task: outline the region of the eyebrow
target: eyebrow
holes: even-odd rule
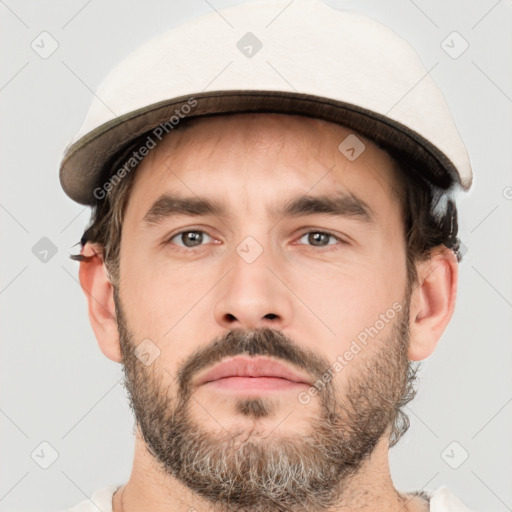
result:
[[[196,216],[204,216],[208,215],[219,216],[226,216],[226,209],[221,203],[204,198],[196,197],[185,197],[174,194],[164,194],[154,202],[143,218],[144,223],[149,224],[158,224],[168,218],[181,215]]]
[[[337,217],[347,217],[371,223],[375,222],[375,214],[368,204],[352,193],[346,192],[339,192],[334,195],[310,196],[305,195],[291,199],[285,203],[285,205],[279,208],[272,208],[270,213],[274,217],[298,217],[316,214],[324,214]]]
[[[280,207],[271,206],[268,213],[274,218],[289,217],[299,217],[317,214],[321,214],[339,217],[353,218],[369,223],[375,222],[375,214],[368,204],[352,193],[340,192],[335,195],[310,196],[304,195],[292,198]],[[183,215],[187,216],[205,216],[209,215],[227,218],[229,213],[223,203],[202,197],[186,197],[175,194],[166,193],[159,197],[152,205],[143,218],[143,222],[148,225],[156,225],[171,217]]]

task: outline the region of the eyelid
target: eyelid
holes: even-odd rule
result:
[[[197,249],[208,244],[203,244],[193,247],[187,247],[183,245],[179,245],[171,242],[172,239],[184,233],[191,232],[199,232],[204,234],[211,238],[214,244],[222,243],[217,238],[208,232],[205,228],[192,226],[192,227],[183,228],[176,232],[174,232],[166,237],[163,245],[170,244],[185,250]],[[294,237],[295,240],[299,240],[306,235],[312,233],[319,233],[326,234],[336,239],[339,244],[349,245],[350,243],[346,238],[350,237],[343,237],[329,230],[312,227],[306,227],[301,229],[299,234]],[[335,248],[338,244],[329,244],[325,246],[316,246],[308,244],[296,243],[294,245],[301,245],[319,249],[324,249]]]
[[[320,233],[329,235],[336,239],[339,243],[349,245],[350,243],[350,237],[343,235],[338,234],[333,232],[328,229],[312,227],[307,227],[300,231],[300,233],[296,239],[300,239],[305,235],[311,233]],[[336,245],[334,244],[330,244],[323,247],[331,247]],[[312,247],[316,247],[317,246],[309,245]],[[306,244],[298,244],[301,245],[308,245]]]
[[[183,228],[166,236],[163,242],[164,245],[170,244],[182,249],[188,250],[196,248],[202,247],[207,244],[202,244],[198,246],[194,247],[187,247],[183,245],[179,245],[171,242],[171,240],[184,233],[191,232],[199,232],[204,234],[211,238],[215,242],[213,243],[219,242],[217,238],[208,232],[205,228],[192,226],[192,227]]]

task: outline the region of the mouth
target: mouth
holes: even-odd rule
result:
[[[238,356],[223,361],[212,368],[198,378],[197,385],[224,391],[266,392],[292,390],[302,386],[311,386],[310,377],[294,370],[269,358]]]

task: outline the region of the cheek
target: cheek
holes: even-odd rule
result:
[[[299,320],[296,328],[305,333],[304,340],[310,340],[312,350],[318,350],[319,346],[315,340],[322,339],[327,358],[332,364],[339,355],[350,349],[352,342],[359,336],[362,341],[378,340],[389,335],[398,311],[406,307],[403,303],[406,286],[405,254],[398,253],[384,243],[368,257],[364,256],[349,264],[337,266],[330,263],[308,268],[301,272],[297,268],[286,276],[290,287],[301,300],[297,305],[297,312],[300,308],[304,313],[296,316]],[[368,329],[374,336],[369,338]],[[308,312],[300,302],[307,306]]]
[[[121,283],[122,299],[130,325],[139,340],[150,338],[161,350],[167,366],[171,366],[188,355],[194,347],[195,339],[205,344],[211,340],[213,329],[213,304],[207,294],[223,274],[217,275],[213,265],[181,265],[174,262],[162,260],[157,263],[148,254],[135,250],[122,259],[121,268]]]
[[[120,263],[120,284],[121,296],[131,327],[138,338],[149,338],[157,342],[168,328],[168,324],[173,320],[171,312],[175,310],[177,298],[171,286],[166,286],[159,271],[146,253],[137,250],[136,246],[129,246],[129,240],[123,240],[122,245]]]

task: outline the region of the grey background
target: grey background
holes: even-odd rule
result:
[[[58,166],[64,147],[82,122],[95,88],[115,63],[152,36],[197,15],[242,1],[210,0],[164,1],[94,0],[24,1],[0,0],[1,95],[1,164],[0,219],[1,229],[0,306],[1,310],[0,407],[0,511],[57,511],[81,501],[103,485],[124,483],[130,474],[133,452],[133,422],[121,380],[121,368],[101,355],[89,324],[85,300],[77,280],[78,264],[69,259],[89,219],[89,211],[66,197],[58,183]],[[471,157],[475,175],[474,189],[460,200],[460,235],[468,251],[461,265],[457,310],[434,355],[423,363],[418,396],[408,409],[412,425],[407,435],[390,453],[393,478],[398,489],[435,489],[444,483],[474,511],[512,511],[512,342],[512,264],[512,180],[510,150],[512,141],[512,2],[508,0],[451,1],[403,0],[330,1],[330,5],[364,12],[388,24],[413,44],[429,70],[444,92]],[[469,43],[469,48],[455,60],[440,45],[455,30]],[[56,51],[44,60],[30,45],[45,30],[59,43]],[[55,247],[40,261],[48,241],[39,241],[46,236]],[[39,466],[50,463],[54,449],[59,456],[47,470]]]

